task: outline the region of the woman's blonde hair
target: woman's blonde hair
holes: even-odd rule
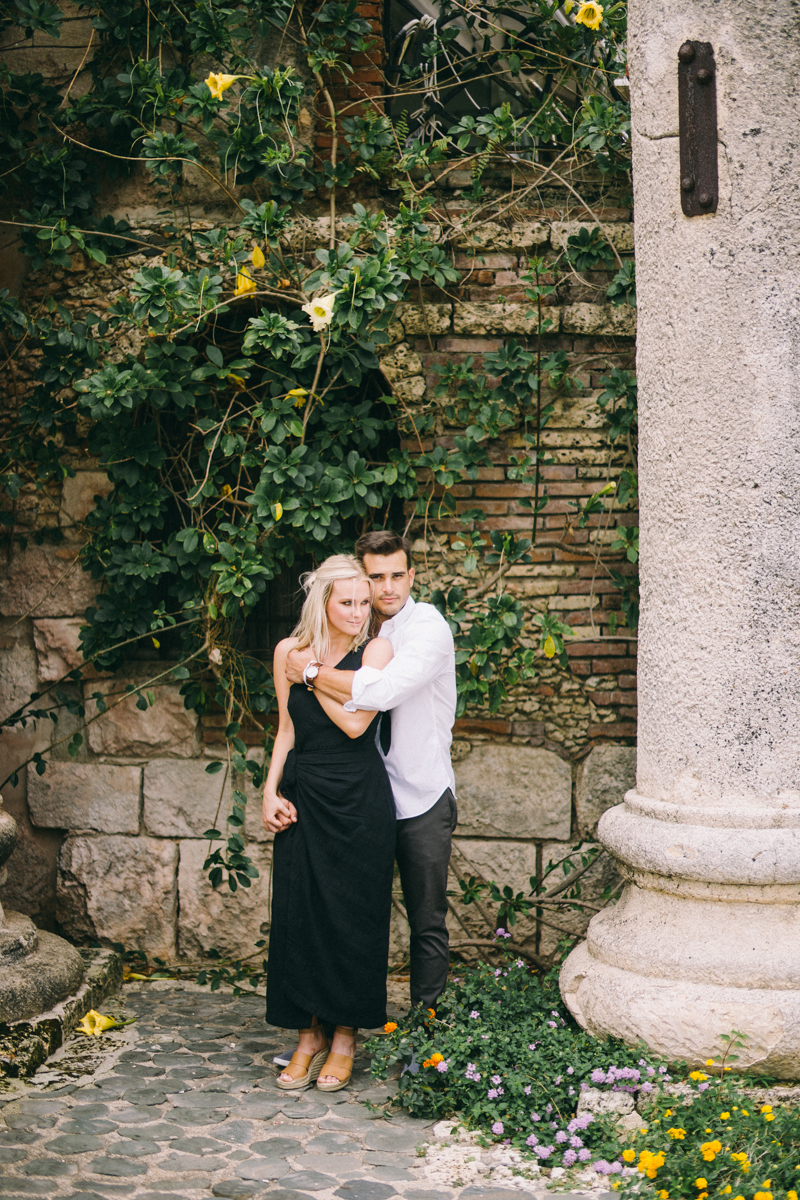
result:
[[[331,556],[322,562],[316,569],[301,576],[300,582],[306,593],[299,621],[292,634],[298,638],[298,649],[312,647],[321,660],[326,657],[330,648],[330,640],[326,609],[335,582],[339,580],[353,580],[354,586],[358,582],[367,582],[370,587],[370,598],[372,593],[372,582],[366,574],[361,563],[354,556],[341,554]],[[366,619],[362,628],[352,641],[351,650],[363,644],[368,639],[370,620]]]

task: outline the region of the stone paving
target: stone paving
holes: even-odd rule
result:
[[[520,1190],[544,1192],[545,1180],[513,1151],[497,1146],[483,1152],[472,1137],[450,1138],[450,1126],[413,1118],[388,1103],[397,1081],[373,1085],[363,1052],[357,1057],[351,1085],[338,1093],[283,1093],[276,1088],[272,1057],[287,1044],[285,1033],[265,1025],[263,998],[203,990],[192,984],[165,982],[126,988],[123,1001],[105,1002],[104,1011],[137,1017],[134,1023],[99,1039],[82,1039],[65,1048],[30,1081],[9,1081],[0,1094],[0,1200],[20,1200],[34,1196],[86,1200],[161,1200],[268,1196],[272,1200],[382,1200],[401,1195],[409,1200],[520,1200]]]

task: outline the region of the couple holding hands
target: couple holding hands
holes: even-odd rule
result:
[[[387,530],[366,534],[356,543],[355,556],[330,556],[303,580],[306,597],[295,633],[277,645],[273,661],[280,722],[263,795],[263,821],[274,834],[273,893],[267,988],[267,1022],[300,1031],[297,1049],[277,1081],[279,1089],[298,1090],[315,1083],[321,1091],[337,1091],[350,1081],[357,1027],[375,1028],[386,1021],[386,992],[393,869],[396,858],[411,930],[411,1004],[432,1007],[445,986],[449,963],[446,886],[452,834],[457,817],[450,749],[456,702],[454,642],[447,623],[432,605],[415,602],[410,594],[414,579],[409,540]],[[329,1046],[325,1028],[336,1028]]]

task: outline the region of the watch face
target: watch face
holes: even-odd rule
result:
[[[312,664],[307,668],[306,675],[307,679],[315,679],[319,671],[318,665]]]

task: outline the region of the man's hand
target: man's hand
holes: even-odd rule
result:
[[[281,832],[297,821],[297,814],[294,804],[278,794],[268,795],[265,791],[262,803],[262,818],[265,828],[269,831],[275,833]]]
[[[310,662],[314,661],[314,656],[313,649],[309,647],[302,650],[291,650],[288,655],[286,661],[286,676],[290,683],[295,684],[303,683],[303,672],[305,668]]]

